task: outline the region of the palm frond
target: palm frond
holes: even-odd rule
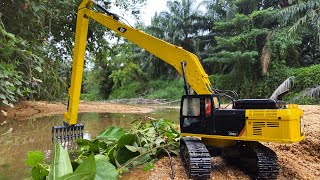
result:
[[[273,36],[273,32],[274,31],[270,32],[266,38],[266,42],[262,50],[262,54],[260,58],[261,62],[262,70],[262,74],[265,75],[267,74],[268,70],[271,60],[271,54],[269,48],[269,41]]]
[[[317,86],[312,88],[305,89],[305,90],[301,92],[302,97],[306,97],[306,96],[311,98],[314,99],[319,99],[320,97],[320,85]]]
[[[287,91],[293,86],[294,82],[294,76],[292,76],[288,78],[279,86],[278,87],[273,93],[270,98],[270,99],[274,99],[277,100],[279,95],[280,95]]]
[[[319,42],[317,43],[320,43],[320,1],[318,0],[298,1],[300,0],[291,0],[290,3],[294,3],[294,4],[286,8],[280,10],[277,14],[278,19],[281,21],[284,26],[288,25],[289,23],[293,23],[293,24],[289,30],[287,38],[292,38],[296,36],[298,32],[301,28],[302,27],[308,24],[314,26],[316,29]]]

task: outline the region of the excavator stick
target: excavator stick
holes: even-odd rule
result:
[[[69,125],[68,123],[64,122],[64,125],[60,126],[53,126],[52,129],[52,142],[59,141],[62,143],[65,142],[71,142],[79,138],[83,138],[83,135],[84,125],[82,124]]]

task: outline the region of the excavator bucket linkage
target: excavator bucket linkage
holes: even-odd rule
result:
[[[82,124],[69,125],[68,123],[64,122],[64,125],[60,126],[53,126],[52,129],[52,142],[55,142],[56,140],[62,142],[68,142],[73,141],[78,138],[83,138],[83,133],[84,125]]]

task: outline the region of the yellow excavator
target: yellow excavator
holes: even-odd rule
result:
[[[64,115],[64,125],[52,127],[53,139],[66,140],[83,137],[83,124],[77,124],[78,108],[79,104],[85,53],[89,21],[91,19],[99,23],[154,55],[175,68],[184,77],[186,95],[182,96],[180,112],[180,128],[182,137],[180,141],[180,156],[190,179],[210,179],[211,156],[222,156],[226,161],[237,165],[255,179],[276,179],[279,172],[279,166],[275,152],[258,142],[292,143],[302,141],[304,137],[303,123],[302,119],[303,113],[296,104],[287,104],[282,101],[271,99],[234,99],[225,92],[212,87],[207,75],[196,55],[189,52],[180,47],[176,46],[131,27],[120,21],[120,17],[108,11],[91,0],[83,0],[78,8],[75,43],[73,60],[71,85],[69,89],[69,97],[68,110]],[[226,109],[221,107],[220,100],[226,97],[231,100],[232,108]]]

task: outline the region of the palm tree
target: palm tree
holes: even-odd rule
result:
[[[203,48],[205,43],[202,43],[201,37],[203,36],[204,32],[211,29],[212,24],[197,8],[195,1],[189,0],[176,0],[172,1],[167,2],[168,11],[165,11],[158,13],[152,18],[151,25],[147,27],[146,31],[154,36],[174,44],[182,47],[187,50],[196,54],[199,54],[201,48]],[[146,62],[145,66],[151,71],[154,76],[159,77],[162,75],[177,77],[177,72],[173,69],[155,57],[148,54],[143,58],[153,59],[149,61],[144,61]]]
[[[196,42],[200,39],[197,38],[202,35],[205,30],[211,30],[211,23],[208,18],[202,15],[200,11],[196,7],[195,1],[189,0],[182,0],[180,1],[176,0],[174,1],[168,1],[167,4],[169,11],[157,14],[153,17],[151,27],[148,28],[152,30],[158,30],[152,32],[156,37],[160,33],[162,37],[166,40],[175,44],[181,46],[187,50],[196,53],[198,43]]]
[[[320,1],[318,0],[302,0],[304,1],[298,0],[292,0],[292,2],[296,2],[290,6],[283,9],[279,12],[278,16],[280,20],[284,22],[284,24],[288,24],[293,21],[293,25],[290,27],[288,36],[291,37],[295,35],[301,28],[302,27],[308,25],[312,27],[312,29],[315,29],[317,34],[318,40],[319,45],[320,43]]]

